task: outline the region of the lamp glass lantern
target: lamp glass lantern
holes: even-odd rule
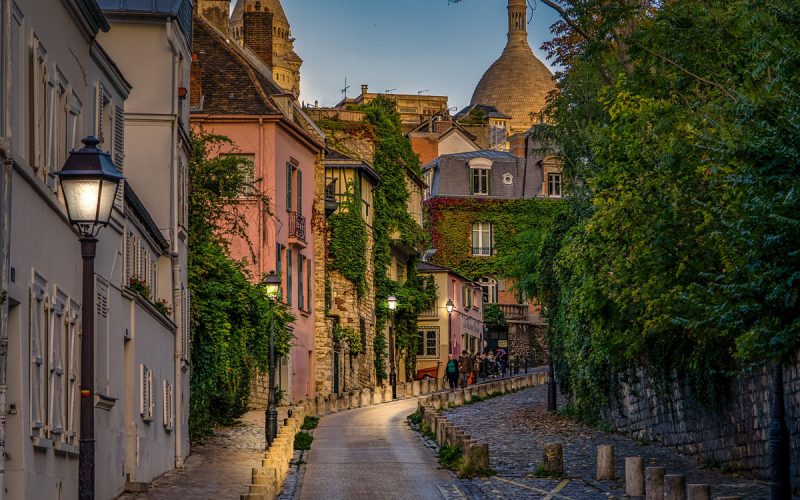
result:
[[[280,277],[272,270],[262,281],[262,285],[264,286],[267,297],[271,300],[276,300],[279,295],[281,283]]]
[[[452,300],[453,299],[448,299],[447,303],[446,304],[446,309],[448,314],[452,313],[454,309],[454,304]]]
[[[389,310],[393,311],[396,309],[398,302],[397,298],[393,295],[390,295],[387,299]]]
[[[96,137],[90,136],[82,140],[84,147],[80,149],[71,151],[62,169],[58,174],[70,223],[78,228],[82,236],[92,237],[96,235],[98,230],[108,224],[119,187],[124,178],[114,164],[111,156],[98,147],[99,141]]]

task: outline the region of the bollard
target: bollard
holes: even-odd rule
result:
[[[558,474],[564,474],[563,455],[563,449],[561,443],[546,443],[544,447],[543,460],[545,469],[550,472]]]
[[[462,390],[458,390],[454,391],[454,405],[456,406],[460,406],[464,404],[464,391]]]
[[[614,480],[615,475],[614,466],[614,448],[610,445],[600,445],[597,449],[597,480],[601,481],[608,480]]]
[[[430,388],[431,383],[431,379],[427,378],[425,378],[421,380],[421,393],[424,394],[428,394],[432,392]]]
[[[462,455],[464,458],[466,466],[472,470],[487,471],[489,468],[489,453],[488,444],[476,443],[472,442],[467,449],[462,449]]]
[[[360,391],[359,390],[360,394],[359,403],[360,407],[365,407],[370,405],[371,403],[371,394],[370,389],[365,388]]]
[[[625,464],[626,495],[630,497],[641,497],[645,495],[645,490],[644,461],[642,457],[626,457]]]
[[[687,487],[687,500],[710,500],[711,498],[710,485],[706,484],[689,484]]]
[[[383,391],[381,387],[380,386],[376,386],[372,391],[372,403],[375,404],[380,404],[385,401],[383,401]]]
[[[411,384],[411,395],[415,397],[420,395],[421,387],[421,382],[419,381],[413,381]]]
[[[685,475],[681,475],[677,474],[673,475],[665,475],[665,500],[686,500],[686,482]]]
[[[384,386],[383,400],[387,402],[393,401],[392,400],[392,394],[391,385],[388,384]]]
[[[276,498],[275,489],[274,485],[268,484],[251,484],[249,487],[249,495],[259,494],[270,500]]]
[[[646,484],[645,488],[647,500],[664,500],[664,485],[665,467],[647,467],[645,470],[645,480]]]
[[[316,399],[316,413],[320,416],[322,416],[326,414],[326,398],[322,396],[317,396]]]

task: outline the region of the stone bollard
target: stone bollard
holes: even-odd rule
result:
[[[420,395],[421,383],[420,381],[414,381],[412,382],[411,383],[411,396],[415,397]]]
[[[630,497],[642,497],[645,493],[644,461],[642,457],[626,457],[625,462],[625,471],[626,495]]]
[[[468,386],[463,390],[464,394],[464,402],[467,403],[471,401],[473,393],[474,393],[474,388]]]
[[[317,415],[322,416],[326,414],[326,399],[322,396],[317,396],[316,399],[316,411]]]
[[[260,494],[242,494],[244,495],[240,495],[240,500],[267,500],[267,496]]]
[[[544,447],[543,460],[545,469],[550,472],[558,474],[564,474],[563,453],[563,449],[561,443],[546,443]]]
[[[711,500],[711,494],[710,485],[706,484],[688,484],[687,487],[687,500]]]
[[[685,475],[672,474],[674,475],[667,474],[669,475],[665,475],[665,500],[686,500],[686,482]]]
[[[478,394],[482,399],[486,397],[487,395],[487,384],[482,384],[478,386]]]
[[[456,396],[455,395],[456,391],[450,391],[446,393],[444,393],[447,397],[447,406],[450,407],[456,406],[455,405]]]
[[[472,442],[467,449],[462,449],[462,456],[467,467],[474,470],[489,471],[489,453],[488,444],[476,443]]]
[[[252,483],[249,487],[249,494],[251,495],[258,494],[262,495],[267,499],[271,500],[275,498],[276,494],[274,485],[268,484],[261,484],[257,485]]]
[[[454,391],[454,405],[456,406],[460,406],[464,404],[464,391],[462,390],[458,390]]]
[[[383,386],[383,401],[388,402],[392,401],[392,392],[391,385],[387,384]]]
[[[426,378],[425,378],[421,380],[421,394],[428,394],[431,392],[430,389],[430,379]]]
[[[435,410],[440,410],[441,408],[441,398],[437,396],[433,397],[431,402],[434,409]]]
[[[610,445],[600,445],[597,449],[597,480],[599,481],[614,480],[615,476],[614,463],[614,448]]]
[[[443,429],[446,425],[447,421],[446,417],[438,416],[434,418],[434,427],[432,430],[436,438],[435,437],[436,442],[441,444],[443,440],[439,437],[443,435]]]
[[[403,385],[404,390],[403,391],[403,397],[411,397],[415,394],[413,394],[414,390],[413,386],[415,384],[412,382],[405,382]]]
[[[645,488],[647,500],[664,500],[664,485],[665,467],[647,467],[645,470],[645,480],[646,484]]]
[[[372,405],[371,404],[371,394],[370,389],[366,388],[365,388],[360,391],[360,397],[359,401],[360,407],[364,407]]]
[[[375,404],[380,404],[385,401],[383,401],[383,391],[382,387],[378,386],[376,386],[376,387],[372,389],[372,403]]]

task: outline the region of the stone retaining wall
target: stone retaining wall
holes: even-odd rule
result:
[[[658,396],[641,372],[639,382],[632,385],[623,385],[620,398],[615,398],[604,413],[605,420],[621,431],[633,437],[656,441],[691,456],[699,461],[722,465],[752,478],[769,479],[769,430],[771,421],[772,383],[771,369],[765,367],[751,374],[742,374],[732,383],[729,397],[719,411],[710,411],[699,406],[691,397],[685,385],[676,386],[670,402]],[[790,434],[792,480],[796,491],[800,485],[800,355],[784,369],[786,421]]]

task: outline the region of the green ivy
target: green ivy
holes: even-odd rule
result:
[[[489,200],[469,198],[434,198],[426,202],[428,213],[428,227],[432,237],[432,247],[438,249],[432,260],[436,264],[450,268],[471,279],[477,279],[483,276],[508,276],[510,271],[509,266],[514,267],[514,262],[503,258],[515,253],[517,235],[525,231],[546,231],[550,226],[555,216],[564,209],[564,202],[560,200],[534,199],[504,200]],[[479,222],[491,223],[494,240],[494,256],[472,256],[472,225]]]
[[[365,293],[367,284],[366,277],[368,252],[367,248],[368,240],[367,228],[361,212],[361,197],[359,183],[355,182],[348,182],[339,210],[329,218],[330,236],[330,254],[329,265],[331,269],[339,271],[343,277],[354,283],[360,296]]]
[[[191,308],[191,342],[189,434],[193,442],[210,435],[214,426],[229,423],[246,411],[253,376],[267,371],[269,359],[269,328],[274,324],[277,355],[282,357],[289,352],[291,337],[287,327],[294,319],[282,304],[272,305],[266,297],[263,288],[253,284],[256,277],[250,276],[244,261],[233,260],[228,250],[228,238],[245,235],[246,221],[242,214],[237,212],[235,199],[253,186],[245,181],[244,172],[249,163],[243,158],[217,155],[222,150],[229,150],[232,145],[229,139],[204,133],[193,135],[193,154],[189,166],[189,287],[192,295]],[[265,208],[267,199],[262,199]]]
[[[333,341],[335,345],[339,345],[344,344],[348,346],[348,351],[350,355],[359,355],[365,352],[360,332],[353,328],[349,327],[343,327],[338,322],[334,324],[333,331]]]

